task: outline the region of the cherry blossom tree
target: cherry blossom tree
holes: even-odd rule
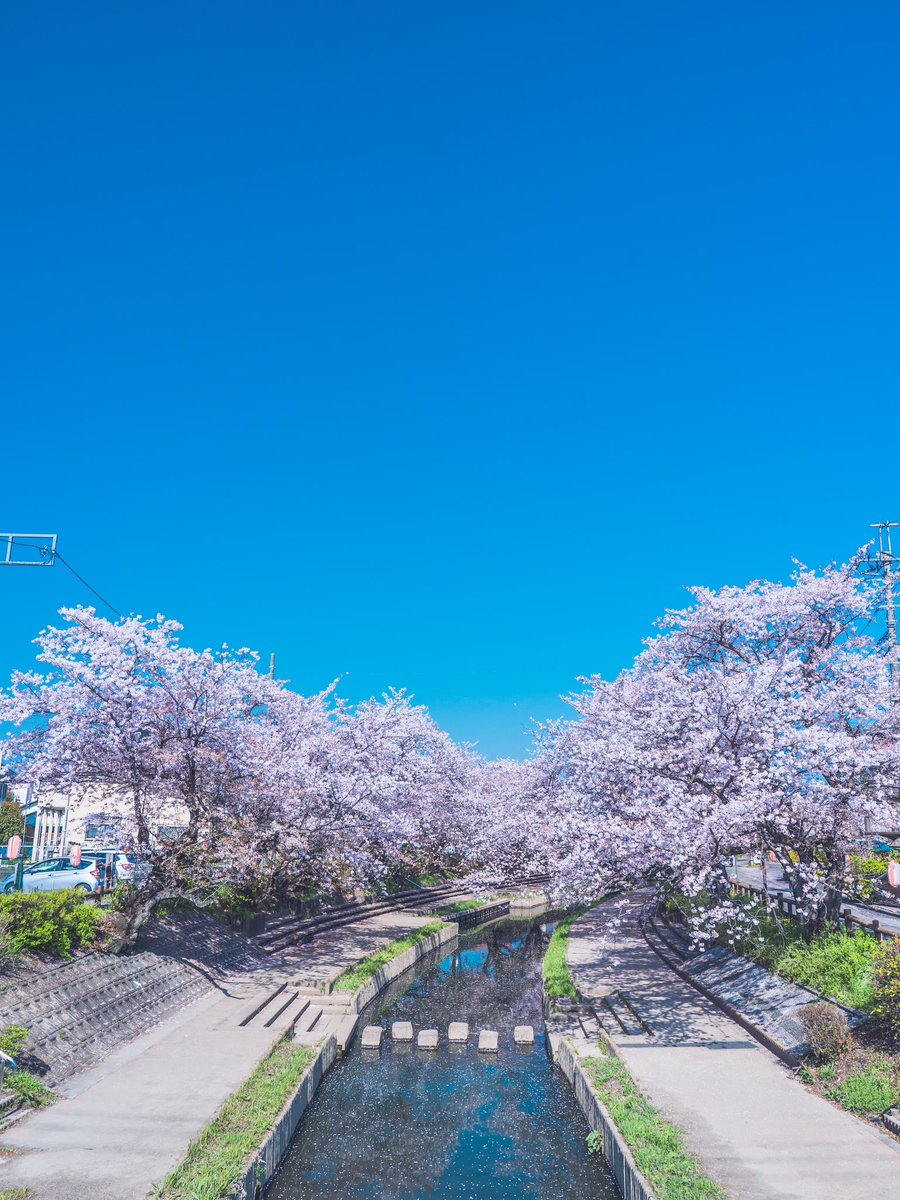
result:
[[[554,778],[558,820],[558,876],[562,887],[579,896],[650,880],[696,894],[705,888],[715,902],[705,915],[705,928],[734,914],[725,877],[726,858],[736,850],[770,849],[781,864],[802,908],[808,937],[837,924],[846,855],[856,848],[868,822],[874,827],[897,824],[897,711],[890,704],[884,660],[873,633],[878,597],[876,585],[860,579],[857,559],[843,567],[832,566],[819,574],[799,567],[789,585],[759,581],[742,588],[690,589],[695,602],[687,609],[667,613],[634,666],[614,680],[587,679],[585,693],[570,699],[578,718],[545,732],[545,758]]]
[[[306,890],[381,886],[390,874],[459,866],[468,832],[472,755],[452,742],[425,710],[400,691],[353,706],[334,697],[334,686],[309,698],[260,673],[257,655],[247,650],[195,651],[180,643],[181,625],[166,619],[106,621],[89,608],[62,609],[65,627],[45,629],[36,640],[43,671],[15,673],[10,691],[0,696],[0,719],[19,727],[8,743],[5,760],[17,779],[115,813],[124,834],[148,863],[149,876],[130,906],[126,936],[132,939],[154,908],[163,899],[186,896],[203,902],[222,884],[233,884],[257,900],[284,900]],[[180,834],[164,841],[157,836],[160,825],[180,824]]]
[[[122,813],[134,848],[147,859],[149,876],[130,915],[129,937],[161,899],[198,893],[218,883],[248,878],[255,866],[254,844],[266,812],[257,805],[266,783],[258,774],[261,758],[247,755],[246,731],[267,711],[274,685],[257,670],[257,657],[246,650],[194,651],[178,643],[179,624],[160,618],[149,622],[133,616],[111,624],[90,608],[62,609],[66,627],[45,629],[36,640],[45,672],[17,672],[0,705],[0,718],[21,727],[12,739],[7,758],[19,780],[71,795],[107,798]],[[183,832],[164,845],[153,836],[162,817],[174,807],[181,814]]]

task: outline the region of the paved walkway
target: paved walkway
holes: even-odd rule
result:
[[[297,979],[322,979],[353,964],[373,950],[429,922],[427,918],[392,911],[339,929],[259,970],[242,975],[117,1052],[91,1070],[71,1078],[60,1090],[64,1098],[20,1121],[0,1135],[0,1144],[22,1151],[14,1156],[0,1156],[0,1190],[25,1185],[35,1200],[142,1200],[182,1158],[188,1146],[290,1025],[296,1010],[289,1008],[268,1027],[260,1016],[240,1025],[280,984]],[[331,1031],[327,1012],[311,1031],[316,1041]],[[267,1011],[275,1014],[282,1001],[276,999]]]
[[[570,935],[568,961],[581,993],[592,1000],[622,990],[655,1036],[615,1034],[615,1041],[631,1072],[654,1103],[684,1131],[685,1142],[709,1174],[723,1186],[731,1200],[866,1200],[895,1194],[900,1173],[900,1144],[804,1089],[789,1070],[697,992],[667,968],[645,942],[636,921],[642,900],[634,897],[622,911],[612,904],[591,911],[576,923]],[[625,918],[617,934],[603,941],[610,917],[620,910]]]

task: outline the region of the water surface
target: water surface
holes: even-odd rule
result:
[[[540,995],[540,967],[550,927],[538,922],[501,921],[464,934],[456,951],[403,977],[364,1014],[362,1024],[410,1020],[415,1028],[438,1028],[442,1040],[439,1051],[418,1051],[414,1045],[393,1044],[386,1032],[381,1052],[362,1050],[358,1040],[326,1077],[300,1127],[289,1154],[266,1195],[268,1200],[511,1200],[611,1200],[619,1196],[600,1156],[588,1155],[584,1140],[589,1130],[565,1079],[546,1054]],[[473,1029],[468,1046],[450,1047],[445,1038],[450,1020],[467,1020]],[[476,1051],[479,1028],[496,1029],[500,1036],[500,1054],[487,1056]],[[512,1035],[516,1023],[535,1026],[536,1046],[527,1050],[514,1047]]]

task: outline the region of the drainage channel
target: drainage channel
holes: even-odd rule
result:
[[[587,1126],[567,1082],[547,1056],[541,1006],[541,962],[553,926],[541,919],[529,921],[502,920],[463,935],[454,952],[401,978],[364,1013],[359,1026],[382,1025],[384,1032],[379,1049],[364,1049],[359,1038],[323,1082],[280,1169],[266,1193],[267,1200],[555,1200],[617,1200],[619,1194],[602,1158],[586,1151]],[[416,1033],[424,1028],[440,1030],[438,1049],[420,1050],[414,1041],[392,1040],[393,1022],[409,1022]],[[497,1053],[478,1052],[478,1033],[482,1028],[498,1032]],[[451,1042],[446,1035],[451,1022],[467,1023],[473,1033],[466,1042]],[[534,1044],[515,1044],[514,1031],[523,1026],[534,1027]]]

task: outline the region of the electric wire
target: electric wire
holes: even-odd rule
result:
[[[12,545],[38,551],[42,558],[49,556],[60,561],[84,586],[118,617],[122,619],[122,614],[80,575],[62,555],[59,550],[51,551],[45,547],[40,547],[28,542],[23,542],[12,539]]]

